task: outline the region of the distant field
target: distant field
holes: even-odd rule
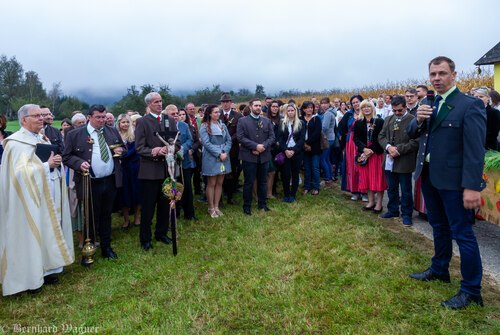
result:
[[[14,132],[18,130],[19,130],[20,126],[18,121],[17,120],[13,120],[8,122],[6,130],[9,131]],[[53,126],[56,128],[60,129],[61,123],[63,121],[59,120],[54,120]]]

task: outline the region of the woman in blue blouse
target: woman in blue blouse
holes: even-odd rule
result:
[[[224,175],[231,172],[230,160],[228,156],[232,143],[231,138],[225,125],[219,120],[220,116],[220,111],[218,105],[208,105],[205,111],[200,129],[200,136],[203,147],[202,156],[202,174],[207,177],[206,195],[209,208],[208,209],[209,215],[213,218],[217,218],[223,214],[219,209],[219,204],[222,192],[222,187]]]

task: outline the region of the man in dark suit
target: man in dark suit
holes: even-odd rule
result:
[[[386,153],[383,163],[383,167],[388,187],[387,191],[389,200],[387,205],[388,211],[380,217],[385,218],[399,217],[400,207],[401,207],[402,220],[404,225],[408,226],[412,225],[413,202],[412,195],[412,183],[411,179],[412,173],[415,169],[416,160],[416,156],[418,149],[418,139],[410,139],[406,131],[406,128],[414,117],[406,105],[405,97],[401,96],[394,96],[391,103],[394,114],[386,118],[382,129],[378,137],[379,143]]]
[[[44,106],[40,106],[44,120],[44,125],[42,129],[43,134],[50,140],[51,144],[58,146],[60,155],[64,149],[64,144],[62,135],[59,129],[52,126],[54,119],[53,115],[48,107]]]
[[[429,222],[433,228],[434,246],[434,256],[430,267],[425,272],[410,274],[411,278],[422,281],[437,280],[450,283],[449,265],[452,255],[452,239],[456,240],[460,251],[462,279],[459,292],[449,300],[442,302],[443,306],[454,309],[464,308],[473,302],[483,306],[481,294],[482,267],[478,244],[472,228],[474,217],[474,209],[480,207],[480,193],[483,184],[482,177],[484,161],[484,147],[486,127],[486,117],[484,105],[480,100],[465,95],[459,91],[455,84],[456,75],[454,62],[450,58],[439,56],[429,62],[429,79],[438,94],[433,107],[425,105],[419,106],[416,117],[407,128],[410,137],[420,139],[415,179],[422,175],[422,192],[427,206]]]
[[[178,131],[176,122],[172,117],[162,114],[162,99],[159,93],[152,92],[146,95],[145,100],[149,113],[143,117],[138,119],[136,123],[135,135],[136,139],[136,151],[141,156],[140,163],[139,178],[141,185],[142,201],[140,231],[140,241],[142,248],[146,251],[152,249],[151,237],[151,228],[153,216],[156,208],[155,240],[166,244],[170,244],[171,240],[167,235],[169,224],[169,203],[162,191],[162,185],[164,181],[168,176],[167,165],[165,161],[165,157],[167,153],[167,148],[158,136],[160,136],[166,141],[173,141]],[[176,153],[180,148],[180,135],[175,144]]]
[[[121,137],[115,128],[105,125],[106,111],[105,107],[101,105],[92,105],[89,110],[87,125],[68,132],[65,138],[65,148],[63,154],[63,163],[75,171],[74,179],[78,199],[83,200],[83,182],[82,173],[90,173],[91,206],[92,210],[89,219],[89,238],[95,242],[94,227],[98,230],[102,255],[106,259],[116,259],[117,255],[111,247],[111,216],[117,187],[121,185],[121,167],[118,157],[113,157],[114,154],[121,155],[123,148],[119,146],[111,150],[109,145],[124,145]]]
[[[272,158],[271,151],[271,147],[275,140],[273,127],[270,119],[260,116],[262,105],[260,99],[252,99],[249,103],[251,112],[248,116],[240,118],[237,128],[237,139],[240,144],[239,159],[241,159],[244,176],[244,182],[243,197],[244,201],[243,208],[245,215],[251,215],[252,193],[253,185],[256,178],[257,180],[258,208],[264,211],[270,210],[267,206],[267,171],[268,163]]]
[[[238,122],[242,115],[231,108],[232,104],[232,99],[229,93],[224,93],[221,97],[220,101],[221,103],[221,119],[226,126],[231,137],[232,143],[230,153],[229,152],[232,172],[225,177],[223,186],[227,197],[227,204],[234,204],[233,195],[237,188],[240,169],[239,152],[239,144],[237,140],[237,128]]]

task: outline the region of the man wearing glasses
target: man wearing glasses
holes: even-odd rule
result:
[[[121,186],[122,181],[121,166],[119,162],[119,157],[123,150],[123,142],[116,128],[105,125],[106,119],[106,108],[101,105],[92,105],[89,110],[87,125],[70,131],[65,138],[65,149],[63,153],[63,159],[65,164],[75,171],[74,179],[78,199],[83,200],[83,174],[89,173],[91,178],[90,186],[91,196],[91,211],[89,219],[89,236],[84,236],[95,242],[94,226],[99,235],[102,257],[108,259],[116,259],[117,255],[111,247],[111,216],[117,187]],[[85,264],[82,258],[82,266]],[[111,144],[114,148],[110,149]]]
[[[49,139],[50,143],[59,146],[59,154],[63,154],[62,153],[64,149],[64,144],[61,132],[52,125],[54,121],[54,117],[49,108],[44,105],[40,106],[42,112],[43,120],[44,125],[42,129],[42,133]]]
[[[61,166],[61,156],[52,151],[48,157],[40,158],[36,146],[40,144],[49,144],[40,133],[44,122],[42,111],[38,105],[29,104],[21,107],[18,112],[21,129],[2,141],[5,148],[0,171],[0,181],[2,188],[0,195],[0,204],[2,215],[0,222],[0,279],[4,296],[26,291],[30,293],[37,293],[41,291],[44,284],[54,284],[59,281],[55,274],[62,272],[64,266],[70,265],[74,260],[74,256],[71,221],[67,194],[63,179],[57,167]]]
[[[149,113],[136,121],[136,151],[141,156],[140,161],[139,179],[141,184],[142,192],[141,222],[140,225],[140,242],[143,250],[148,251],[153,248],[152,241],[151,227],[154,214],[156,209],[155,239],[160,242],[165,244],[169,244],[173,241],[167,236],[169,225],[169,204],[162,191],[162,187],[163,183],[168,176],[167,165],[165,158],[168,152],[166,146],[159,137],[168,142],[169,140],[173,141],[178,131],[175,119],[166,115],[162,114],[162,98],[160,94],[156,92],[152,92],[146,95],[145,100]],[[175,152],[180,151],[180,135],[175,144]]]

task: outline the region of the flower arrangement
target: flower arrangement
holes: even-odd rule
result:
[[[163,193],[169,200],[173,200],[178,201],[181,199],[184,188],[183,184],[180,183],[170,178],[168,178],[163,182],[162,189]]]

